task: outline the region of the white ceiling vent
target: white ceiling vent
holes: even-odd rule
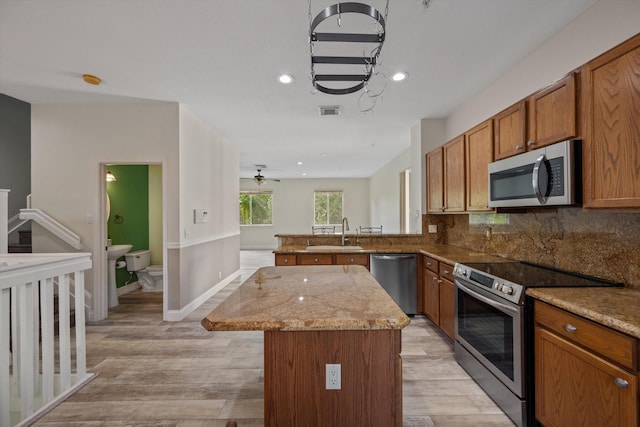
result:
[[[341,114],[341,106],[319,106],[318,109],[320,116],[337,116]]]

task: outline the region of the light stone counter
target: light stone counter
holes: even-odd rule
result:
[[[626,287],[624,288],[531,288],[527,290],[527,295],[598,323],[640,339],[640,291]]]
[[[306,266],[262,267],[206,317],[200,322],[208,330],[254,330],[277,331],[344,330],[401,329],[411,321],[363,266],[348,266]]]

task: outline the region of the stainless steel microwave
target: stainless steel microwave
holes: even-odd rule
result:
[[[581,141],[575,140],[567,140],[488,164],[489,186],[489,207],[520,207],[570,205],[581,203]]]

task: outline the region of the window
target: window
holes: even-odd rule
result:
[[[314,193],[315,197],[314,206],[314,225],[320,225],[341,224],[343,216],[343,191],[318,191]]]
[[[241,192],[239,198],[240,225],[272,225],[272,192]]]

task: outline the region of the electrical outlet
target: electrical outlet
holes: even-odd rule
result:
[[[326,390],[341,390],[341,364],[326,364]]]
[[[437,233],[437,225],[430,225],[432,224],[428,225],[428,233]]]

